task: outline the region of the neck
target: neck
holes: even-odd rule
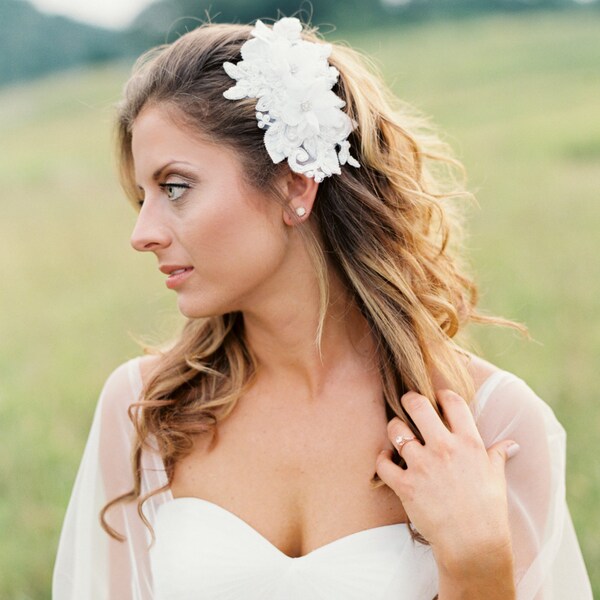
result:
[[[375,344],[367,321],[335,275],[329,273],[330,300],[326,310],[320,346],[317,339],[317,332],[319,321],[319,294],[316,280],[302,282],[283,296],[275,298],[260,310],[243,311],[245,338],[257,361],[259,376],[271,382],[284,383],[288,389],[300,390],[303,397],[315,398],[324,392],[328,382],[335,375],[362,373],[376,369]]]

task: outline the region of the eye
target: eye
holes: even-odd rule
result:
[[[143,207],[145,193],[144,192],[143,188],[141,186],[137,186],[137,196],[134,200],[135,204],[141,209],[142,205]]]
[[[185,190],[191,187],[189,184],[179,183],[160,183],[159,186],[164,190],[166,195],[170,200],[175,201],[179,199],[185,192]]]

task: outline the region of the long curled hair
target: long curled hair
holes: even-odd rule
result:
[[[476,312],[477,288],[466,273],[460,255],[462,232],[459,201],[473,198],[464,185],[464,168],[419,111],[395,98],[371,64],[357,52],[340,44],[333,44],[329,62],[341,73],[333,91],[346,102],[344,110],[358,124],[348,139],[361,168],[347,168],[320,183],[311,216],[319,233],[318,239],[306,230],[303,235],[318,277],[320,292],[320,324],[316,335],[319,340],[328,304],[328,266],[335,269],[370,327],[377,345],[378,363],[388,419],[398,415],[422,442],[421,433],[401,406],[400,397],[408,390],[415,390],[429,398],[439,415],[432,382],[434,368],[452,388],[469,401],[475,395],[464,352],[454,338],[468,322],[502,324],[525,330],[520,324]],[[231,313],[213,317],[188,320],[177,340],[165,349],[155,351],[160,358],[144,385],[140,402],[132,403],[128,412],[137,432],[132,454],[134,489],[110,501],[101,511],[101,525],[114,539],[125,539],[105,521],[105,513],[114,503],[137,500],[139,516],[151,528],[140,507],[147,498],[169,487],[176,463],[192,451],[194,435],[214,433],[216,424],[230,414],[255,375],[256,361],[245,341],[241,313]],[[257,128],[253,98],[234,102],[223,99],[223,92],[234,84],[223,68],[223,62],[240,60],[240,48],[250,37],[251,25],[204,24],[173,42],[151,49],[139,58],[126,85],[117,118],[118,158],[122,186],[132,203],[138,207],[138,194],[133,175],[132,126],[143,107],[156,104],[171,110],[176,119],[207,138],[231,149],[240,158],[247,184],[263,191],[266,199],[280,200],[275,183],[286,163],[274,164],[264,146],[262,129]],[[141,455],[149,434],[155,436],[168,476],[168,486],[141,495]],[[305,26],[302,37],[323,44],[315,29]],[[376,488],[384,483],[375,475],[371,482]],[[411,527],[412,537],[427,542]]]

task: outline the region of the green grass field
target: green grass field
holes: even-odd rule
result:
[[[483,309],[527,323],[536,342],[527,342],[509,330],[479,327],[473,330],[480,351],[491,361],[520,375],[550,404],[568,432],[568,500],[596,594],[600,595],[600,464],[597,458],[600,425],[600,303],[600,261],[597,229],[600,222],[600,12],[485,17],[459,22],[441,22],[349,35],[344,38],[374,56],[397,93],[433,117],[464,162],[481,207],[471,212],[469,252],[482,292]],[[2,278],[0,341],[0,599],[39,600],[50,598],[51,571],[60,528],[100,388],[108,373],[119,363],[139,352],[131,334],[159,340],[178,323],[172,294],[165,289],[151,256],[136,255],[127,242],[135,217],[118,187],[111,152],[112,104],[117,100],[129,66],[115,66],[69,73],[0,91],[0,119],[2,202],[0,218],[0,263]]]

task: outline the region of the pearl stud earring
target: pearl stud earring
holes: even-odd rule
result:
[[[295,208],[295,212],[298,217],[303,217],[306,213],[306,209],[302,206]]]

